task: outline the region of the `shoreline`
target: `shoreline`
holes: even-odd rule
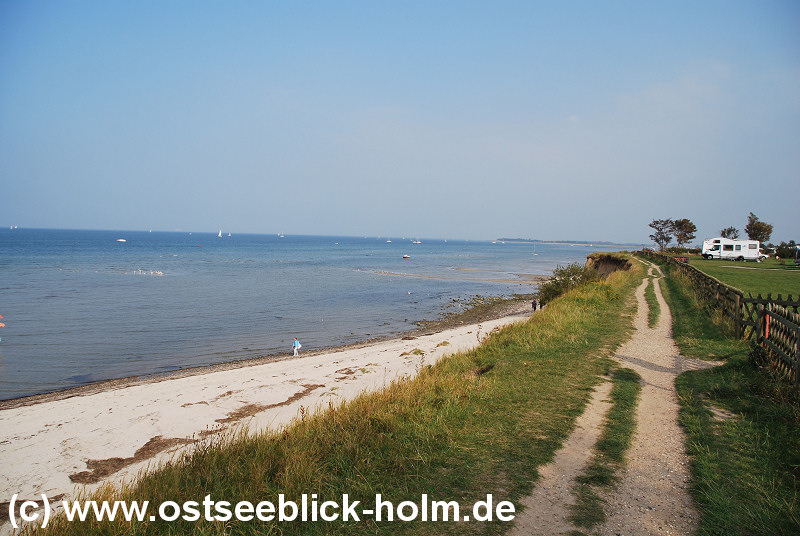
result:
[[[255,357],[211,364],[184,368],[172,371],[121,377],[93,382],[83,385],[32,395],[0,400],[0,415],[2,411],[100,393],[113,390],[223,371],[267,364],[293,358],[290,352],[276,354],[260,355]],[[432,334],[459,325],[484,320],[491,320],[518,314],[524,309],[524,303],[530,309],[528,294],[515,298],[498,298],[487,304],[471,305],[467,310],[457,313],[443,313],[442,318],[432,321],[424,320],[417,322],[417,328],[386,336],[373,338],[344,345],[325,347],[303,352],[303,356],[311,356],[367,347],[384,341]]]
[[[477,316],[452,315],[434,327],[427,326],[408,335],[390,339],[303,353],[297,359],[290,356],[254,364],[250,361],[185,371],[183,375],[109,382],[59,393],[46,400],[40,400],[0,411],[0,457],[5,463],[3,480],[0,484],[0,507],[12,497],[71,496],[84,490],[90,493],[105,483],[119,486],[164,463],[188,453],[211,438],[242,432],[254,433],[280,429],[291,424],[298,415],[312,413],[353,399],[363,393],[382,389],[394,382],[413,378],[424,368],[447,356],[479,346],[491,333],[511,323],[527,320],[533,313],[526,299],[479,305],[467,312]]]

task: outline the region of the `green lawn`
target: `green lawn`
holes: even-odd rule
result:
[[[783,265],[774,259],[768,259],[762,263],[713,260],[709,260],[693,257],[689,259],[691,265],[724,283],[742,290],[746,294],[751,292],[754,296],[760,293],[765,297],[769,292],[775,297],[781,293],[785,299],[789,294],[796,298],[800,297],[800,270],[790,260]]]

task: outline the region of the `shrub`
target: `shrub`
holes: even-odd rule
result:
[[[601,277],[596,270],[590,268],[586,268],[577,263],[572,263],[565,267],[559,266],[554,270],[552,278],[540,286],[537,297],[542,305],[547,303],[567,292],[569,290],[583,284],[601,280]]]

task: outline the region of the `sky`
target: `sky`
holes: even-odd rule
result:
[[[800,6],[796,0],[618,1],[262,1],[4,1],[0,5],[0,226],[52,228],[294,234],[485,239],[502,237],[648,243],[653,219],[688,218],[697,225],[697,243],[731,225],[742,232],[750,212],[774,226],[772,242],[800,240]]]

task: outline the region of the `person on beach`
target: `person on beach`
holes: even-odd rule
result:
[[[536,299],[535,298],[532,302],[532,306],[534,313],[537,309],[537,305],[538,303]]]
[[[301,348],[301,344],[296,336],[292,345],[293,351],[293,356],[298,356],[299,354],[299,349]]]

